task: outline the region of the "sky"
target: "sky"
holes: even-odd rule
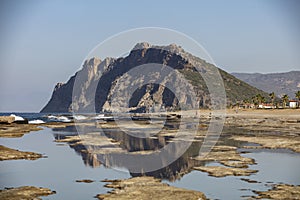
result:
[[[129,1],[115,0],[106,1],[90,0],[85,1],[33,0],[0,0],[0,112],[38,112],[49,101],[56,82],[66,82],[79,68],[87,54],[98,44],[111,36],[130,29],[145,27],[158,27],[172,29],[184,33],[202,45],[212,58],[217,66],[228,72],[251,72],[266,73],[283,72],[300,69],[300,1],[294,0],[231,0],[225,1],[217,0],[197,1],[155,0],[147,1],[133,0]]]

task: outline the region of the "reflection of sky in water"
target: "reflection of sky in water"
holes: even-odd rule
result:
[[[255,159],[258,164],[250,167],[250,168],[254,169],[259,170],[258,174],[255,174],[250,177],[253,179],[262,182],[269,182],[267,181],[278,183],[282,182],[287,184],[300,185],[300,175],[299,171],[300,163],[300,154],[292,153],[281,153],[279,152],[273,153],[270,151],[262,151],[264,152],[252,153],[246,154],[245,157],[251,157]]]
[[[67,145],[55,145],[52,129],[47,129],[40,131],[26,134],[21,138],[0,138],[1,144],[12,148],[16,148],[23,151],[31,151],[43,153],[49,157],[31,161],[24,160],[8,161],[2,161],[0,167],[0,188],[27,185],[31,185],[49,188],[58,192],[56,195],[51,195],[46,199],[71,199],[75,197],[81,199],[93,198],[96,194],[105,193],[111,189],[102,187],[106,184],[98,181],[105,179],[121,179],[130,177],[129,173],[118,171],[102,167],[104,166],[94,168],[86,166],[82,160],[82,157]],[[242,155],[244,156],[254,158],[258,164],[250,166],[250,168],[259,170],[259,172],[250,176],[214,178],[209,176],[205,173],[198,171],[192,171],[174,182],[163,181],[171,185],[175,186],[204,192],[209,198],[232,199],[239,199],[244,195],[254,195],[250,190],[242,190],[240,189],[265,190],[271,188],[264,185],[268,182],[294,184],[300,184],[299,168],[300,164],[300,154],[281,152],[275,152],[264,150]],[[89,179],[97,181],[89,184],[74,182],[79,179]],[[250,183],[240,180],[240,178],[248,178],[262,183]],[[65,134],[70,134],[70,132],[65,132]]]
[[[17,186],[30,185],[41,187],[46,187],[57,192],[55,195],[48,196],[47,199],[75,199],[85,199],[89,198],[92,199],[96,194],[105,193],[111,189],[103,187],[105,183],[98,181],[105,179],[118,179],[129,178],[129,174],[124,172],[117,171],[102,167],[97,168],[93,168],[85,166],[81,157],[76,154],[68,145],[64,146],[56,145],[56,143],[52,142],[54,140],[51,129],[45,129],[45,130],[24,135],[22,138],[16,138],[0,139],[2,145],[13,148],[25,151],[31,151],[43,153],[49,157],[47,158],[43,158],[33,161],[22,160],[12,161],[2,161],[0,167],[0,188]],[[97,181],[89,184],[83,183],[75,183],[79,179],[89,179]]]
[[[253,174],[249,176],[227,177],[218,178],[207,176],[207,173],[203,173],[199,171],[193,171],[174,183],[169,183],[170,185],[204,192],[209,198],[230,199],[241,199],[241,196],[250,196],[255,194],[250,191],[253,190],[267,190],[271,188],[266,186],[265,184],[270,185],[270,182],[275,183],[281,183],[299,185],[300,181],[299,169],[300,163],[300,154],[292,153],[285,153],[266,151],[253,153],[245,154],[242,156],[254,158],[257,164],[258,165],[250,165],[250,169],[255,169],[260,171],[256,174]],[[257,181],[262,183],[248,183],[239,179],[244,178]],[[208,164],[211,166],[222,166],[219,164]],[[249,190],[242,190],[247,189]]]

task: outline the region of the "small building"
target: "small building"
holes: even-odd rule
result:
[[[294,100],[290,100],[289,103],[289,107],[292,108],[297,108],[298,106],[298,101]]]
[[[258,107],[258,108],[265,109],[272,109],[277,107],[269,103],[261,103],[263,104],[259,104]]]

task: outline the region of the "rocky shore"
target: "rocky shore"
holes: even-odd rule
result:
[[[222,134],[216,146],[205,157],[193,156],[188,158],[189,170],[197,170],[208,173],[211,176],[217,177],[232,176],[247,176],[257,173],[257,170],[249,169],[249,166],[255,164],[255,160],[251,158],[243,156],[239,149],[269,149],[287,149],[300,154],[300,109],[291,110],[286,108],[285,110],[240,110],[236,112],[232,110],[228,110]],[[97,199],[133,199],[138,196],[138,199],[148,199],[149,196],[154,198],[165,199],[172,199],[176,198],[187,199],[205,199],[204,193],[176,188],[160,182],[160,179],[151,177],[136,177],[131,179],[121,180],[106,180],[109,184],[105,186],[114,189],[107,194],[101,194],[97,195]],[[82,122],[78,124],[87,127],[95,127],[100,128],[105,131],[106,136],[100,136],[94,131],[84,135],[74,135],[61,138],[56,138],[55,142],[69,144],[71,148],[77,150],[91,158],[98,154],[114,153],[119,154],[128,152],[121,148],[113,147],[120,145],[130,150],[130,144],[128,138],[122,135],[109,138],[110,134],[108,130],[116,129],[117,125],[113,122],[109,122],[100,124]],[[21,137],[25,134],[31,131],[37,131],[45,127],[56,129],[63,129],[69,126],[74,126],[74,123],[54,122],[42,124],[27,124],[13,123],[10,118],[0,119],[0,137],[10,138],[15,137]],[[278,184],[268,191],[252,191],[258,195],[251,198],[285,199],[295,199],[300,198],[300,190],[299,186],[295,186],[283,184]],[[25,187],[1,190],[0,193],[0,199],[6,199],[11,196],[9,199],[33,199],[38,196],[25,196],[31,193],[34,195],[45,195],[54,194],[48,189],[39,189],[28,186]],[[16,150],[0,145],[0,160],[26,159],[30,160],[34,160],[42,157],[43,155],[39,153]],[[194,142],[201,142],[205,136],[211,116],[211,110],[199,111],[201,118],[201,122],[199,126],[199,131],[194,139]],[[190,132],[182,133],[182,137],[176,138],[177,131],[171,129],[167,129],[162,131],[159,136],[152,136],[149,138],[159,141],[159,144],[164,145],[168,142],[163,137],[168,137],[170,141],[174,141],[184,139],[184,135]],[[183,112],[183,114],[193,119],[194,111]],[[126,123],[122,123],[124,129],[133,131],[136,127],[127,127]],[[133,153],[140,154],[151,153],[151,151],[140,150]],[[87,183],[93,180],[76,180],[76,182],[82,182]],[[143,127],[143,121],[138,121],[139,128]],[[89,146],[89,149],[83,149],[82,146]],[[193,162],[203,164],[194,166]],[[155,124],[149,124],[154,129]],[[206,165],[206,163],[215,163],[212,165]],[[97,146],[103,148],[91,148]],[[188,173],[183,170],[182,174]],[[150,144],[150,140],[145,141]],[[252,183],[257,180],[251,180]],[[145,125],[149,125],[148,121]]]

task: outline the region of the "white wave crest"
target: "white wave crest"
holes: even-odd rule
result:
[[[25,121],[25,119],[23,117],[12,114],[10,116],[14,117],[16,119],[13,121]]]
[[[57,117],[57,120],[63,122],[70,122],[72,121],[68,118],[64,116],[61,116]]]
[[[37,120],[32,120],[27,123],[31,124],[41,124],[46,123],[42,120],[36,119]]]
[[[88,118],[82,115],[75,115],[72,117],[76,120],[84,120]]]

